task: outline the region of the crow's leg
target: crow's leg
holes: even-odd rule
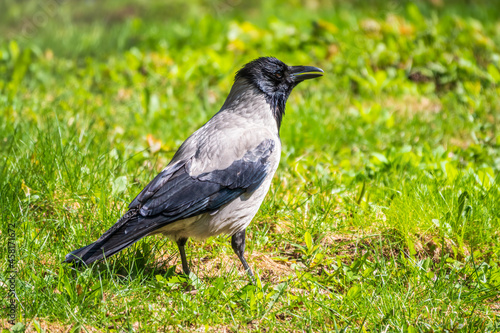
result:
[[[232,236],[231,243],[233,249],[243,265],[244,268],[251,279],[254,280],[254,276],[252,271],[244,257],[245,245],[245,230],[242,230]]]
[[[178,246],[181,257],[182,265],[184,274],[188,275],[189,277],[190,272],[186,256],[185,251],[185,245],[187,241],[187,238],[180,238],[182,239],[178,239],[176,242]]]

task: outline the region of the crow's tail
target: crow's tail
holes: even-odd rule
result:
[[[131,245],[147,235],[151,232],[151,228],[146,225],[141,225],[137,209],[131,209],[95,242],[79,249],[73,251],[66,255],[64,262],[79,265],[83,264],[88,265],[105,257],[109,257],[117,253]]]

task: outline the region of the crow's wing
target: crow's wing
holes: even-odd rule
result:
[[[167,168],[145,187],[129,206],[130,209],[136,208],[140,209],[140,215],[144,217],[151,217],[159,215],[164,216],[167,223],[216,210],[225,204],[236,198],[244,192],[251,192],[257,188],[269,173],[270,169],[269,158],[276,147],[272,138],[263,141],[256,147],[246,152],[241,159],[233,161],[226,169],[205,172],[195,176],[189,174],[190,165],[191,161],[180,161]]]

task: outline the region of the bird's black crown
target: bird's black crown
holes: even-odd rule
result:
[[[241,69],[237,73],[235,79],[243,78],[247,80],[257,88],[264,93],[270,95],[280,92],[289,94],[296,84],[290,72],[290,67],[281,61],[273,57],[260,57],[248,63]]]

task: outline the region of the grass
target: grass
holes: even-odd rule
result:
[[[2,260],[0,266],[1,322],[6,330],[38,332],[230,331],[441,332],[479,332],[500,330],[500,190],[498,186],[500,166],[500,36],[499,7],[493,3],[383,2],[368,5],[361,2],[311,3],[272,1],[257,3],[203,1],[163,3],[159,1],[59,2],[7,1],[0,6],[0,206]],[[320,66],[327,73],[322,79],[301,84],[290,97],[281,132],[283,151],[281,164],[265,202],[249,228],[247,249],[249,262],[259,278],[255,285],[250,284],[226,237],[211,238],[204,243],[188,242],[188,253],[195,276],[182,277],[176,245],[159,237],[150,237],[102,263],[76,271],[62,264],[65,254],[98,238],[125,212],[127,203],[166,165],[181,142],[219,109],[231,86],[234,72],[249,60],[262,55],[273,55],[288,63]],[[10,226],[15,228],[18,309],[15,327],[7,323],[9,270],[8,253]]]

